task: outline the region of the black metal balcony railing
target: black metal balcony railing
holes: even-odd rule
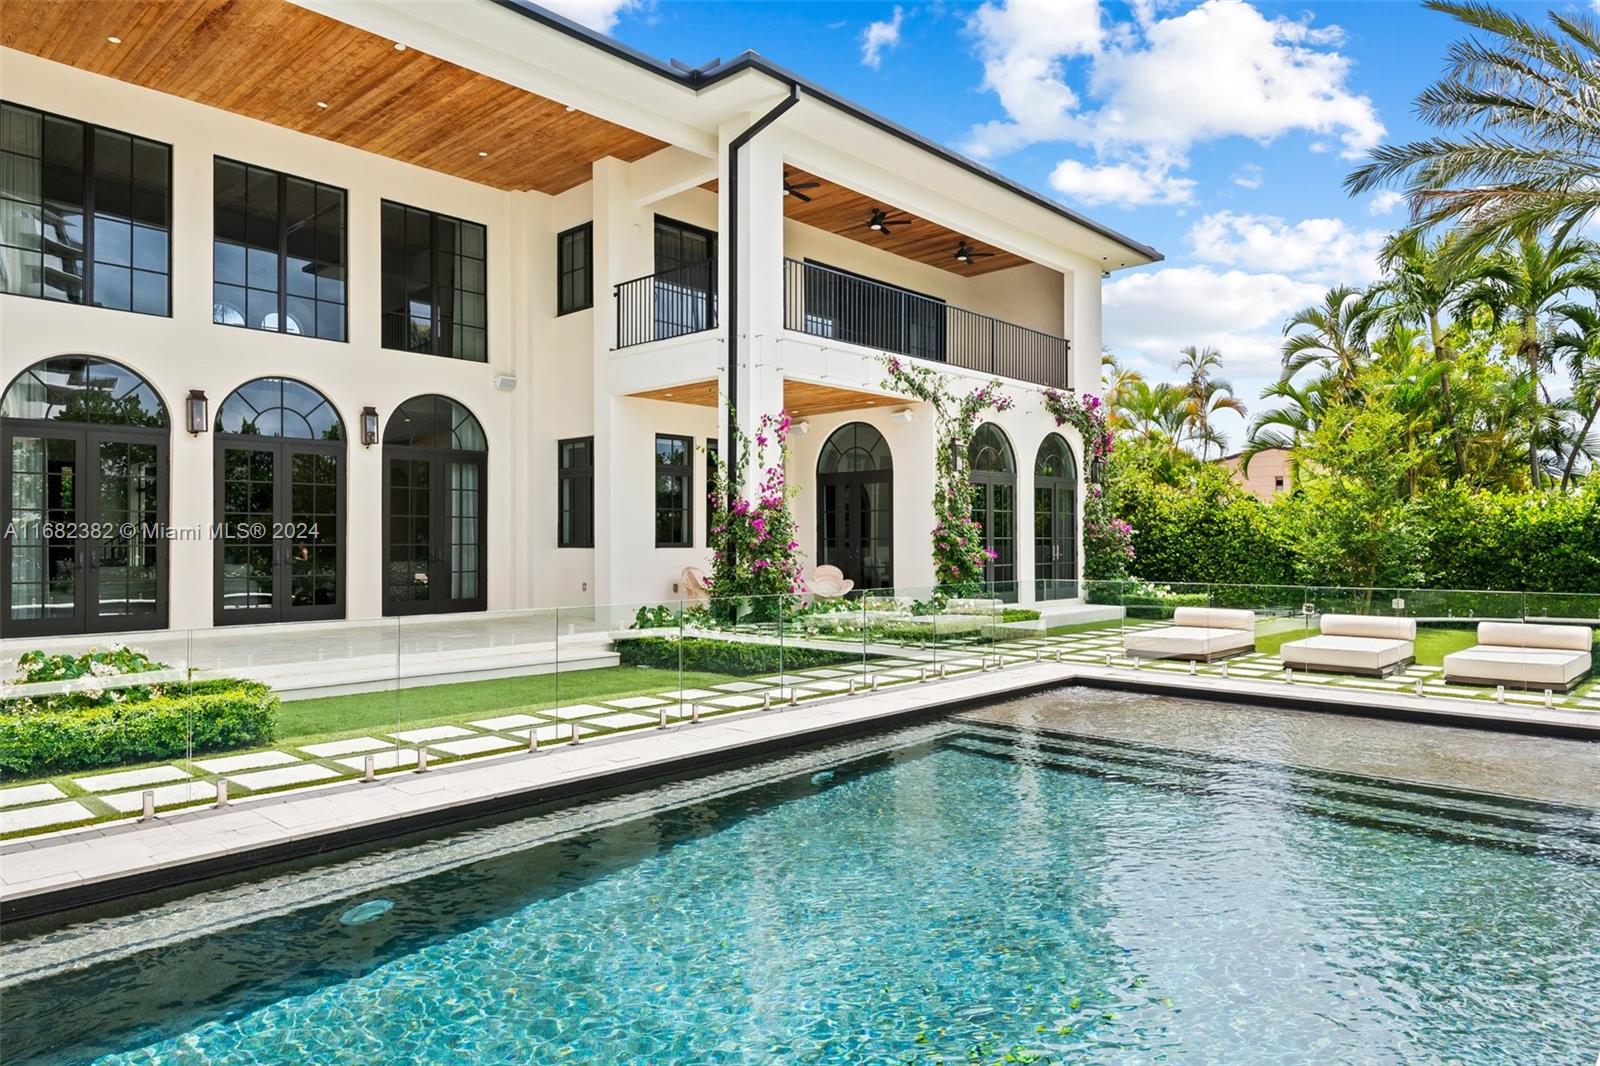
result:
[[[617,321],[616,347],[621,348],[713,329],[717,324],[717,262],[711,259],[634,279],[615,286]]]
[[[788,329],[899,354],[1061,388],[1071,388],[1070,344],[1068,340],[842,271],[799,260],[785,258],[785,325]]]

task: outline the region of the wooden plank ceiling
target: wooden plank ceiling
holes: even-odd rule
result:
[[[907,402],[901,399],[849,389],[787,379],[784,384],[784,405],[791,417],[800,418],[826,413],[880,406],[899,406]],[[713,379],[689,384],[631,394],[636,397],[715,408],[718,401],[717,384]]]
[[[504,190],[563,191],[590,179],[592,161],[608,155],[632,162],[665,146],[663,142],[412,49],[397,51],[394,42],[279,0],[99,0],[87,4],[54,0],[3,0],[0,4],[0,45]]]
[[[1027,264],[1029,260],[967,238],[958,232],[794,167],[785,167],[785,180],[792,186],[816,182],[818,187],[797,190],[811,199],[809,203],[792,194],[784,196],[784,211],[787,218],[874,246],[890,253],[970,278]],[[887,235],[868,228],[874,209],[884,210],[890,219],[909,219],[908,224],[891,226]],[[956,249],[964,239],[972,251],[994,253],[988,256],[975,256],[970,264],[955,260]],[[715,191],[718,183],[712,180],[702,187]]]

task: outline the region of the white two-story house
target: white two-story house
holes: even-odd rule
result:
[[[884,352],[935,365],[965,388],[999,375],[1017,404],[981,429],[970,459],[997,590],[1026,604],[1076,595],[1083,443],[1044,414],[1039,389],[1094,390],[1099,375],[1101,278],[1159,254],[751,54],[698,71],[643,56],[528,4],[503,0],[121,0],[92,4],[7,0],[0,4],[0,475],[0,625],[6,637],[670,600],[686,567],[707,568],[707,465],[728,452],[728,410],[746,428],[783,408],[796,420],[788,467],[807,566],[833,564],[863,588],[929,587],[935,428],[929,413],[882,388]]]

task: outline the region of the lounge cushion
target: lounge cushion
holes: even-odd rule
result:
[[[1254,649],[1254,628],[1247,630],[1181,625],[1130,632],[1124,635],[1124,648],[1129,654],[1149,658],[1209,658]]]
[[[1478,625],[1478,643],[1482,646],[1506,646],[1518,648],[1538,648],[1590,652],[1593,642],[1593,632],[1590,627],[1578,625],[1560,625],[1485,621]]]
[[[1393,641],[1414,641],[1416,634],[1416,620],[1409,618],[1383,616],[1336,614],[1330,613],[1322,616],[1320,627],[1321,635],[1333,637],[1376,638]]]
[[[1207,629],[1226,629],[1247,631],[1253,634],[1255,625],[1255,616],[1250,610],[1192,607],[1177,607],[1174,612],[1173,619],[1174,627],[1189,627]]]
[[[1414,644],[1409,640],[1359,636],[1345,636],[1324,634],[1282,644],[1279,657],[1285,666],[1379,673],[1387,671],[1414,657]]]
[[[1445,656],[1443,662],[1445,680],[1471,683],[1523,685],[1536,689],[1548,688],[1565,690],[1591,670],[1592,661],[1590,652],[1552,648],[1515,647],[1482,644]]]

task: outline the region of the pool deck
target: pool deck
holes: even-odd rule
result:
[[[61,910],[341,847],[777,752],[919,717],[964,710],[1069,684],[1385,719],[1600,740],[1600,714],[1516,704],[1473,703],[1398,692],[1286,684],[1279,680],[1193,676],[1180,672],[1042,660],[775,710],[760,710],[544,748],[536,753],[518,751],[435,768],[386,774],[369,784],[349,781],[240,800],[226,807],[185,808],[144,822],[128,819],[13,840],[0,847],[0,919],[11,920]]]

